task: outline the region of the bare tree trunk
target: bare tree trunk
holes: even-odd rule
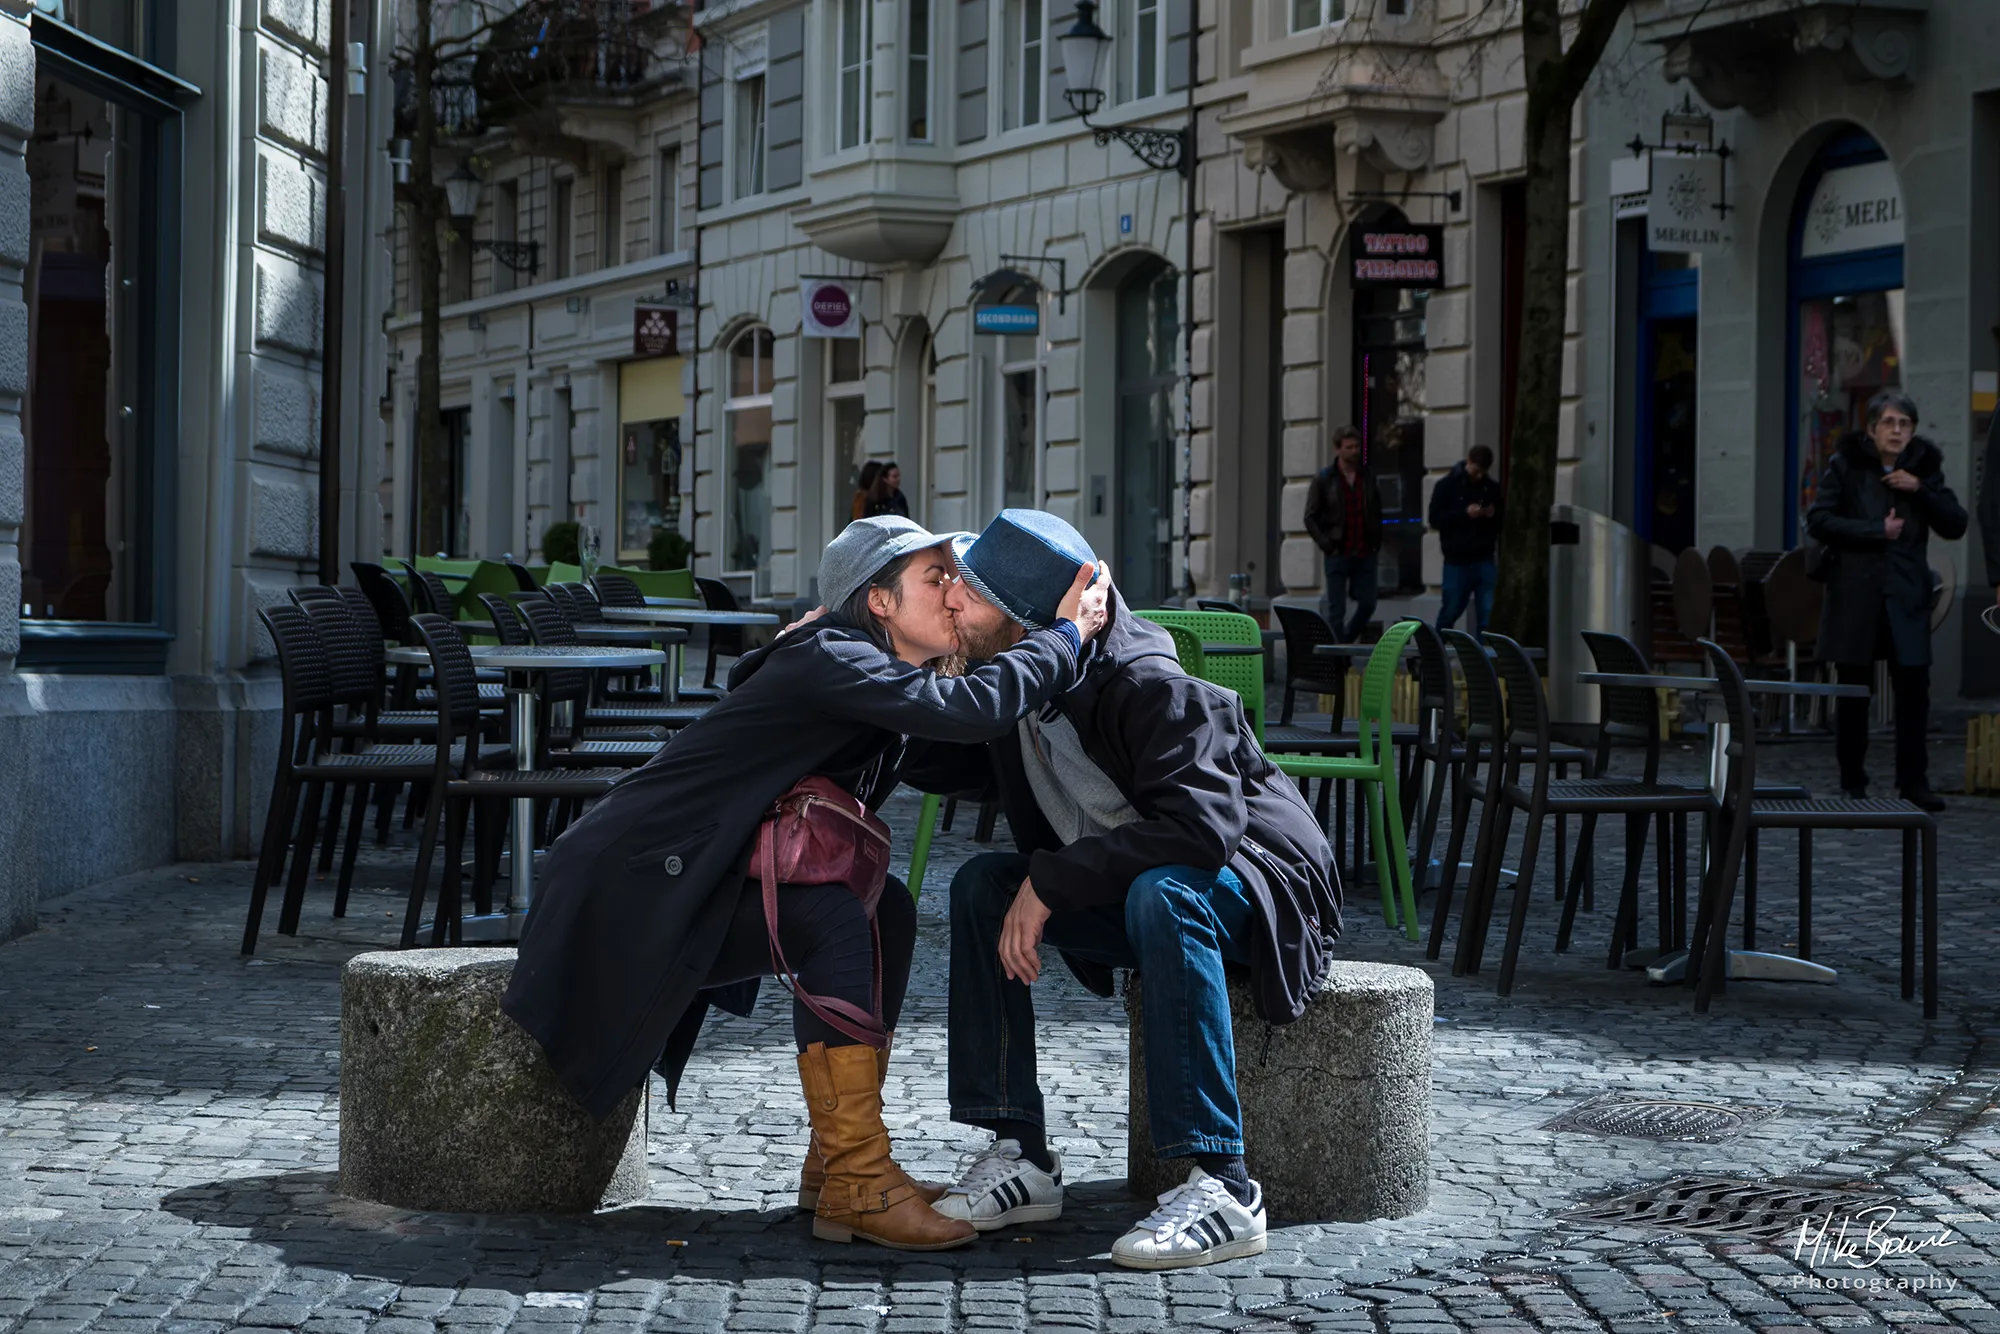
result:
[[[1498,556],[1499,572],[1492,629],[1526,644],[1542,645],[1548,637],[1548,523],[1558,457],[1566,315],[1570,210],[1570,131],[1573,108],[1628,0],[1589,0],[1569,50],[1565,53],[1560,0],[1521,0],[1525,80],[1527,87],[1523,297],[1519,320],[1519,376],[1506,470],[1507,494]]]
[[[415,101],[409,194],[412,237],[412,276],[420,316],[415,431],[412,454],[414,470],[413,556],[449,549],[449,517],[438,519],[450,488],[450,464],[441,421],[441,297],[442,263],[439,234],[445,211],[442,188],[435,181],[434,166],[438,130],[434,91],[437,54],[432,25],[434,0],[414,0],[416,35],[411,65]]]

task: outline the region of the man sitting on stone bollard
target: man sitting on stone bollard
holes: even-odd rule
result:
[[[1085,987],[1110,997],[1115,967],[1144,974],[1146,1088],[1153,1142],[1160,1156],[1193,1158],[1187,1179],[1112,1247],[1114,1262],[1141,1270],[1203,1265],[1264,1251],[1267,1237],[1261,1189],[1246,1170],[1225,966],[1248,967],[1262,1018],[1280,1024],[1299,1019],[1323,980],[1340,926],[1338,881],[1323,828],[1292,783],[1266,759],[1235,693],[1185,674],[1166,631],[1134,615],[1113,590],[1108,625],[1084,651],[1079,682],[983,748],[932,743],[913,748],[904,776],[916,785],[961,792],[982,774],[998,788],[1019,851],[975,856],[955,876],[950,889],[949,1093],[952,1119],[992,1130],[996,1137],[934,1208],[984,1231],[1058,1217],[1064,1200],[1060,1161],[1047,1145],[1030,988],[1041,972],[1040,944],[1055,948]],[[1063,521],[1040,511],[1006,510],[978,537],[953,543],[960,578],[946,594],[968,659],[989,659],[1054,619],[1067,572],[1096,559],[1080,535]]]

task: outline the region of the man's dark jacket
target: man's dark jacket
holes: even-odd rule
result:
[[[1930,623],[1931,575],[1926,548],[1931,531],[1948,541],[1962,537],[1969,523],[1966,512],[1943,478],[1941,451],[1925,437],[1914,438],[1899,458],[1897,467],[1916,476],[1922,485],[1912,493],[1897,492],[1883,483],[1882,463],[1870,438],[1858,431],[1845,434],[1821,477],[1817,496],[1806,517],[1807,534],[1825,545],[1833,562],[1821,617],[1817,657],[1834,663],[1865,664],[1878,659],[1878,623],[1886,618],[1893,660],[1906,667],[1931,664]],[[1885,536],[1884,521],[1894,511],[1906,520],[1901,536],[1892,542]]]
[[[1428,524],[1439,533],[1443,561],[1448,564],[1478,564],[1493,559],[1501,526],[1502,489],[1489,471],[1473,482],[1463,460],[1433,487],[1427,517]],[[1490,507],[1491,513],[1477,519],[1466,516],[1467,506],[1474,504]]]
[[[1087,753],[1138,812],[1140,820],[1063,846],[1042,814],[1024,771],[1018,727],[980,748],[912,744],[902,771],[904,782],[939,792],[963,792],[985,777],[996,785],[1019,851],[1030,858],[1029,880],[1045,905],[1057,912],[1121,903],[1140,874],[1162,866],[1185,865],[1212,872],[1227,866],[1239,876],[1257,912],[1252,977],[1260,1015],[1272,1024],[1298,1019],[1323,980],[1341,924],[1339,883],[1323,828],[1292,782],[1265,757],[1234,693],[1185,674],[1166,630],[1131,613],[1114,591],[1111,622],[1085,651],[1082,682],[1052,702],[1074,727]],[[1102,996],[1112,993],[1111,969],[1064,956],[1079,980]]]
[[[1346,554],[1346,528],[1349,484],[1337,461],[1320,471],[1312,481],[1305,500],[1304,526],[1323,554],[1336,556]],[[1364,555],[1379,551],[1382,539],[1382,509],[1378,491],[1369,472],[1365,468],[1358,470],[1354,484],[1362,489],[1364,505]]]
[[[2000,409],[1992,414],[1984,446],[1977,505],[1987,585],[2000,590]]]
[[[894,767],[904,733],[945,741],[979,741],[1003,731],[1077,679],[1077,661],[1062,634],[1040,631],[969,676],[950,679],[891,658],[851,627],[821,620],[741,659],[731,674],[729,694],[569,828],[549,851],[502,1008],[542,1044],[558,1077],[585,1108],[602,1119],[659,1059],[672,1091],[709,1001],[743,1012],[755,990],[735,987],[727,997],[703,990],[743,887],[751,841],[764,814],[777,798],[805,775],[826,775],[854,792],[873,769],[869,793],[884,795],[894,787]]]

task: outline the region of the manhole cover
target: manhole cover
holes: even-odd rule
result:
[[[1783,1183],[1693,1176],[1677,1178],[1639,1191],[1563,1212],[1559,1218],[1608,1226],[1643,1226],[1669,1231],[1775,1242],[1798,1238],[1801,1227],[1891,1202],[1885,1196]]]
[[[1716,1143],[1728,1140],[1747,1127],[1772,1118],[1779,1109],[1766,1106],[1720,1104],[1609,1093],[1590,1100],[1543,1124],[1543,1129],[1666,1141]]]

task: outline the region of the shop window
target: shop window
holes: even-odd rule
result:
[[[656,529],[680,529],[681,496],[679,488],[682,454],[679,418],[627,423],[620,430],[621,468],[621,507],[619,559],[644,562]]]
[[[1134,606],[1158,605],[1172,590],[1174,472],[1179,320],[1178,275],[1161,261],[1152,261],[1133,273],[1120,285],[1117,295],[1117,348],[1116,475],[1118,493],[1115,582]]]
[[[725,566],[730,572],[755,572],[760,584],[768,582],[772,509],[770,477],[772,429],[772,371],[774,336],[768,328],[754,327],[740,334],[730,346],[725,375],[727,394],[723,406],[728,473],[726,484]]]
[[[866,456],[866,404],[860,339],[827,339],[826,343],[825,410],[823,417],[827,434],[827,457],[834,461],[831,475],[845,479],[846,488],[835,493],[852,496],[859,488],[860,472]],[[852,513],[851,506],[847,514],[837,515],[835,527],[842,527]]]
[[[1826,466],[1846,432],[1864,428],[1866,402],[1881,390],[1902,387],[1906,327],[1902,198],[1895,168],[1872,137],[1855,132],[1835,137],[1816,157],[1795,202],[1791,236],[1789,332],[1794,370],[1787,392],[1792,407],[1787,451],[1794,497],[1785,517],[1787,545],[1796,542]]]
[[[1424,424],[1426,412],[1426,317],[1429,291],[1391,288],[1354,291],[1354,420],[1363,435],[1363,462],[1376,486],[1383,513],[1383,537],[1377,580],[1383,593],[1422,591]]]
[[[20,529],[23,664],[75,667],[115,663],[118,670],[158,668],[169,636],[164,601],[172,543],[171,504],[178,410],[180,130],[176,99],[196,91],[122,53],[90,45],[38,14],[31,29],[37,50],[33,127],[27,146],[29,240],[22,295],[28,314],[27,393],[23,408],[25,511]],[[70,6],[69,16],[112,23],[114,6]],[[125,42],[142,30],[134,10]]]

